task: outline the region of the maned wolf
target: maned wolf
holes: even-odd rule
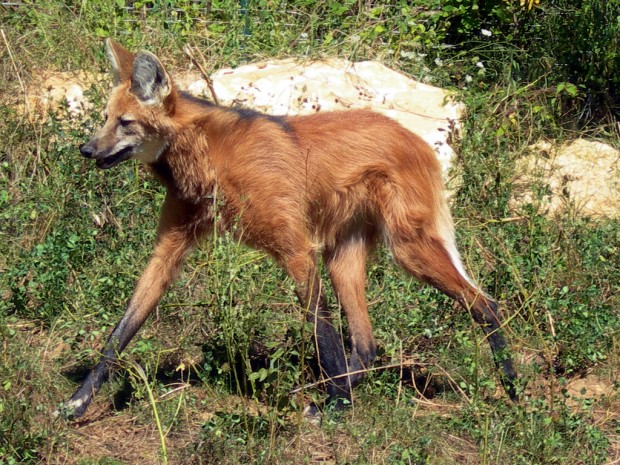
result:
[[[293,278],[301,305],[307,310],[307,319],[315,325],[315,341],[319,364],[327,380],[328,400],[339,406],[351,397],[351,388],[375,358],[376,348],[365,297],[366,258],[380,237],[384,239],[398,264],[413,276],[428,283],[459,302],[481,326],[489,342],[504,386],[512,400],[516,399],[515,374],[502,332],[496,303],[474,284],[463,268],[455,243],[453,224],[444,195],[440,167],[433,151],[422,139],[385,116],[366,110],[319,113],[308,116],[268,116],[251,110],[219,107],[179,91],[157,57],[146,50],[133,54],[111,39],[106,48],[113,68],[115,86],[111,92],[103,128],[80,149],[83,156],[94,160],[99,168],[108,169],[129,158],[143,161],[167,189],[153,254],[124,315],[110,336],[100,361],[70,400],[59,409],[66,416],[80,417],[109,373],[119,352],[124,349],[158,303],[191,248],[214,228],[232,229],[242,242],[267,251]],[[349,360],[331,321],[317,270],[318,255],[323,258],[338,299],[348,319],[350,342]]]

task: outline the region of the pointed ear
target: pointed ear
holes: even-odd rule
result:
[[[135,55],[130,52],[114,39],[108,38],[106,41],[106,51],[109,59],[112,65],[114,78],[114,84],[115,86],[130,79]]]
[[[155,55],[147,51],[139,51],[135,57],[131,78],[131,92],[143,103],[149,105],[161,104],[167,96],[171,93],[172,87],[171,79],[165,70],[162,64]]]

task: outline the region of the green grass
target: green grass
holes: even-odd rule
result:
[[[514,168],[530,144],[542,138],[563,139],[578,135],[565,131],[549,94],[510,79],[510,72],[476,76],[466,90],[460,76],[473,68],[471,55],[451,55],[440,46],[441,33],[421,8],[377,2],[296,2],[280,9],[275,2],[257,2],[250,11],[249,28],[235,1],[211,2],[213,10],[206,16],[189,2],[176,2],[180,12],[166,11],[143,18],[121,7],[126,2],[70,3],[47,1],[0,11],[5,39],[1,53],[0,151],[0,464],[68,463],[83,464],[162,463],[164,449],[169,463],[224,464],[252,463],[427,464],[603,464],[619,456],[620,277],[620,225],[617,220],[576,217],[569,208],[553,217],[543,216],[536,205],[512,205]],[[133,161],[108,172],[97,171],[80,157],[77,148],[101,122],[100,110],[106,99],[106,87],[98,84],[89,90],[97,109],[72,126],[55,114],[33,122],[16,111],[26,85],[43,69],[107,71],[101,36],[114,35],[131,47],[146,47],[159,53],[170,67],[187,65],[181,48],[186,42],[201,48],[211,69],[277,56],[342,56],[353,59],[380,59],[417,78],[453,86],[468,107],[454,173],[460,180],[453,207],[463,259],[483,288],[500,300],[526,397],[518,406],[509,403],[499,387],[486,342],[469,316],[437,292],[406,277],[392,263],[386,250],[380,249],[368,269],[368,300],[380,351],[375,368],[356,389],[353,408],[341,415],[327,414],[319,425],[303,419],[300,409],[323,396],[315,383],[311,334],[296,303],[291,281],[269,258],[223,237],[213,237],[189,258],[182,275],[126,351],[119,374],[100,391],[84,422],[68,423],[52,419],[51,412],[70,395],[96,360],[108,333],[120,317],[149,254],[164,191]],[[617,387],[614,395],[600,399],[576,396],[569,384],[583,375]],[[598,133],[610,137],[609,126]]]

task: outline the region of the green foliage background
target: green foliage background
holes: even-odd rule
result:
[[[618,456],[619,396],[572,402],[563,385],[591,373],[608,380],[618,380],[619,353],[620,228],[616,219],[579,217],[571,203],[553,218],[544,215],[537,200],[519,207],[512,204],[514,171],[531,144],[544,138],[561,142],[579,136],[598,137],[618,146],[619,2],[548,0],[529,10],[515,2],[485,2],[473,0],[377,1],[141,1],[65,2],[25,1],[0,9],[3,45],[0,51],[0,345],[0,464],[57,463],[133,463],[116,455],[100,456],[78,449],[80,427],[50,418],[59,401],[67,398],[95,360],[108,332],[120,317],[149,254],[163,191],[136,163],[128,163],[111,172],[99,172],[79,158],[77,147],[99,126],[108,86],[95,85],[87,91],[96,108],[76,125],[67,125],[62,115],[51,114],[36,122],[17,111],[26,85],[45,69],[108,71],[101,40],[111,35],[132,49],[147,48],[159,54],[172,69],[186,67],[183,45],[198,47],[211,70],[271,57],[344,57],[354,60],[377,59],[418,79],[453,89],[468,107],[453,174],[462,178],[453,206],[463,258],[479,282],[501,302],[526,395],[519,406],[493,396],[498,384],[485,342],[470,318],[436,292],[411,280],[394,267],[386,251],[380,250],[368,269],[368,297],[380,351],[377,367],[356,390],[356,408],[339,418],[327,416],[319,427],[300,420],[302,404],[322,396],[319,388],[291,391],[313,380],[311,330],[305,326],[289,281],[269,258],[217,236],[191,257],[179,282],[168,293],[155,316],[128,347],[124,374],[101,391],[97,402],[143,429],[153,424],[152,405],[130,362],[141,363],[159,400],[156,408],[168,435],[169,461],[181,463],[308,463],[319,446],[329,447],[335,463],[407,463],[601,464]],[[429,401],[418,394],[427,382]]]

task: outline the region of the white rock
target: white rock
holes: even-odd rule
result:
[[[557,146],[547,142],[541,142],[530,147],[532,154],[523,161],[518,168],[517,187],[521,187],[515,201],[520,204],[540,201],[543,209],[552,214],[560,211],[568,206],[577,214],[593,216],[620,217],[620,151],[604,143],[582,139],[578,139],[569,143]],[[536,200],[531,191],[531,185],[538,180],[546,184],[551,194]]]

